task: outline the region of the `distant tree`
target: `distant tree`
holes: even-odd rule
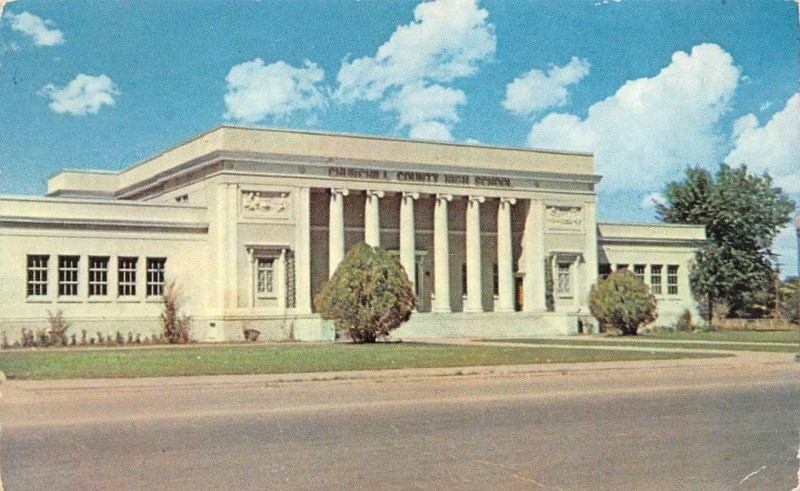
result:
[[[796,277],[791,277],[781,282],[778,292],[779,306],[779,317],[792,323],[799,324],[798,320],[800,316],[800,312],[799,308],[800,300],[798,289],[800,286],[800,278]]]
[[[334,320],[337,331],[347,335],[355,342],[375,342],[379,337],[383,337],[409,319],[416,300],[413,292],[412,285],[400,263],[386,251],[361,243],[350,249],[333,275],[315,298],[316,308],[324,319]]]
[[[601,328],[617,328],[621,330],[623,335],[636,335],[639,328],[656,320],[656,299],[648,287],[633,273],[627,270],[619,270],[600,281],[592,287],[590,297],[590,311],[599,321]]]
[[[715,175],[700,167],[687,168],[683,180],[670,182],[665,191],[666,204],[657,204],[657,215],[664,223],[705,224],[709,243],[698,251],[690,276],[693,291],[709,321],[714,303],[727,303],[733,316],[752,316],[764,311],[764,307],[771,305],[772,277],[775,266],[775,256],[772,251],[773,239],[790,219],[796,204],[779,188],[774,186],[771,177],[766,173],[760,176],[748,173],[746,165],[734,169],[722,163]]]

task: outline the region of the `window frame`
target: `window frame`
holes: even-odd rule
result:
[[[150,298],[163,296],[166,283],[166,273],[165,275],[167,258],[165,257],[146,257],[145,266],[145,273],[146,277],[145,288],[146,297]]]
[[[276,299],[279,295],[276,287],[277,273],[277,266],[278,258],[270,255],[259,255],[255,257],[254,272],[254,289],[256,298],[261,299]],[[261,274],[263,271],[265,275],[264,287],[267,285],[266,278],[268,277],[272,280],[268,283],[272,286],[268,289],[264,288],[262,291]],[[266,267],[267,263],[270,266]]]
[[[650,289],[652,294],[657,295],[663,295],[663,265],[659,264],[650,264]]]
[[[137,296],[138,264],[138,257],[134,256],[119,256],[117,259],[117,271],[118,275],[117,282],[117,296],[120,298],[129,298]],[[128,263],[129,261],[132,265],[132,267]]]
[[[667,295],[679,295],[678,278],[679,265],[673,264],[669,264],[667,267],[666,279],[667,291]]]
[[[58,273],[57,292],[59,298],[66,297],[78,297],[80,288],[80,261],[81,257],[78,255],[58,255]]]
[[[555,282],[555,290],[557,295],[561,298],[568,298],[574,295],[573,291],[572,262],[562,261],[556,261]],[[566,278],[566,284],[562,283],[562,278]],[[562,290],[562,284],[564,287]]]
[[[26,298],[40,298],[47,297],[48,293],[49,279],[49,263],[50,255],[44,254],[28,254],[26,257]],[[38,260],[42,260],[44,265],[33,263]]]
[[[88,256],[87,267],[87,294],[89,298],[108,297],[109,285],[110,261],[110,256]],[[101,265],[99,268],[97,264]]]
[[[644,264],[635,264],[634,263],[632,272],[634,273],[641,282],[646,284],[646,265]]]

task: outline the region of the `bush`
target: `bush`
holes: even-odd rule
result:
[[[337,332],[348,335],[354,342],[375,342],[377,338],[387,336],[393,330],[409,319],[416,301],[411,284],[404,270],[397,260],[384,250],[362,243],[355,246],[347,253],[334,274],[315,298],[315,304],[318,311],[324,319],[334,320]]]
[[[173,280],[165,285],[165,290],[163,296],[163,311],[161,315],[161,319],[163,331],[162,337],[166,339],[169,344],[184,344],[189,342],[189,329],[191,321],[191,317],[185,314],[179,314],[181,289]]]
[[[592,287],[590,298],[590,311],[598,320],[602,328],[617,328],[621,330],[623,335],[636,335],[639,327],[651,323],[657,318],[655,297],[651,294],[649,288],[633,273],[627,270],[621,270],[613,273],[606,279],[601,281]]]
[[[676,332],[692,332],[695,330],[695,326],[693,322],[691,313],[689,309],[685,309],[676,322],[675,327]]]
[[[49,336],[49,343],[53,345],[67,345],[66,331],[69,329],[70,325],[64,318],[62,310],[59,310],[54,314],[48,310]]]

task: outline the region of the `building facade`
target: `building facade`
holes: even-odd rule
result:
[[[334,329],[314,312],[313,299],[350,247],[362,241],[395,253],[411,279],[418,297],[418,312],[392,336],[403,338],[461,336],[519,336],[565,334],[594,328],[586,317],[590,286],[613,269],[629,268],[642,278],[659,300],[660,323],[670,324],[684,309],[696,309],[689,290],[688,269],[697,247],[706,239],[703,227],[596,223],[596,186],[602,177],[594,173],[591,154],[559,152],[230,126],[219,126],[120,172],[64,170],[49,179],[47,197],[0,196],[0,328],[9,340],[17,339],[22,328],[46,325],[47,313],[61,310],[76,332],[157,334],[164,285],[172,280],[181,286],[182,309],[192,317],[192,338],[204,341],[242,340],[242,329],[258,329],[264,339],[331,340]]]

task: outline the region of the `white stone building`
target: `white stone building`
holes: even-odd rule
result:
[[[10,342],[19,338],[21,327],[46,326],[47,313],[61,310],[76,332],[158,333],[164,282],[174,280],[183,288],[183,310],[192,315],[192,337],[204,341],[241,340],[243,327],[261,330],[263,339],[333,340],[332,328],[314,313],[313,298],[349,248],[362,240],[396,253],[416,287],[419,307],[413,318],[393,335],[400,338],[462,336],[501,337],[575,333],[578,329],[578,313],[586,315],[590,286],[613,268],[628,267],[649,284],[659,300],[660,323],[668,324],[686,308],[695,310],[688,283],[688,266],[705,235],[703,227],[595,223],[596,185],[599,181],[590,154],[403,140],[377,137],[221,126],[181,143],[120,172],[64,170],[50,178],[47,197],[0,196],[0,328]]]

